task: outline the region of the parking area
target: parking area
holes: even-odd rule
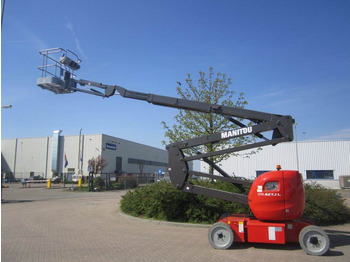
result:
[[[297,244],[277,245],[255,244],[243,244],[235,245],[232,249],[223,251],[213,249],[208,242],[207,237],[208,228],[169,225],[155,221],[136,219],[120,214],[119,209],[119,203],[125,191],[97,192],[80,192],[64,190],[59,186],[47,190],[44,186],[38,187],[24,188],[17,184],[12,184],[2,190],[4,202],[1,207],[2,229],[1,235],[2,247],[1,257],[3,261],[170,261],[305,261],[350,261],[350,224],[333,226],[324,228],[330,236],[331,242],[331,251],[322,257],[315,257],[306,255]]]

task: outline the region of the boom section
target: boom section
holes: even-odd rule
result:
[[[239,108],[201,102],[129,90],[117,85],[107,85],[87,80],[75,80],[75,82],[83,86],[92,86],[104,89],[104,94],[91,88],[85,93],[92,93],[104,97],[110,97],[117,91],[122,97],[144,101],[155,105],[210,114],[217,114],[223,116],[234,124],[240,128],[211,134],[173,143],[166,147],[169,154],[169,174],[171,182],[175,187],[185,192],[204,195],[234,202],[248,204],[245,187],[250,186],[251,182],[235,178],[231,176],[212,161],[209,159],[212,157],[260,147],[268,145],[272,145],[293,140],[293,128],[294,120],[291,116],[274,114]],[[188,178],[194,175],[229,182],[236,186],[239,189],[240,193],[227,192],[198,186],[188,182]],[[254,136],[258,139],[251,143],[222,149],[212,152],[208,152],[202,153],[197,149],[203,145],[218,143],[223,140],[228,140],[245,136]],[[189,168],[188,162],[195,160],[202,160],[210,166],[220,175],[210,175],[205,173],[192,171]],[[254,125],[247,125],[241,122],[245,119],[251,121]],[[272,133],[269,139],[264,133],[269,131]],[[195,152],[192,155],[187,152],[191,150]],[[74,91],[82,91],[78,87]]]
[[[230,201],[246,204],[248,203],[245,187],[251,185],[251,182],[238,179],[231,176],[212,161],[211,157],[239,152],[239,151],[257,148],[268,145],[272,145],[293,140],[293,125],[294,121],[292,117],[288,115],[281,115],[262,112],[240,108],[206,103],[202,102],[147,93],[129,90],[117,85],[108,85],[88,80],[70,78],[70,81],[75,83],[66,85],[60,89],[62,93],[76,92],[77,91],[104,97],[114,96],[117,91],[121,97],[145,101],[155,105],[210,114],[217,114],[222,116],[240,128],[215,133],[173,143],[166,147],[169,154],[169,174],[171,182],[175,187],[185,192],[204,195]],[[187,180],[192,175],[230,182],[239,189],[240,193],[227,192],[193,185]],[[258,138],[251,143],[232,147],[228,147],[212,152],[202,152],[198,150],[202,145],[219,143],[220,141],[243,137],[246,136],[254,136]],[[202,160],[210,166],[220,175],[212,175],[200,172],[190,171],[188,162],[194,160]],[[42,78],[38,85],[47,90],[45,83],[46,78]],[[249,120],[254,125],[248,124],[244,124],[242,120]],[[102,92],[91,87],[96,87],[102,89]],[[268,137],[264,134],[270,130]],[[85,88],[76,87],[78,84]],[[192,150],[193,154],[188,153]]]
[[[133,91],[131,91],[119,86],[115,86],[116,91],[123,97],[145,101],[156,105],[211,114],[217,114],[226,118],[240,128],[234,129],[194,138],[188,140],[176,142],[167,146],[169,154],[169,173],[172,184],[179,189],[189,193],[199,194],[244,204],[248,204],[247,197],[244,186],[250,186],[251,182],[246,181],[233,178],[208,158],[212,157],[270,145],[275,145],[279,143],[293,141],[293,125],[294,121],[291,116],[287,116],[267,113],[239,108],[219,105],[171,97]],[[192,175],[225,181],[232,183],[240,190],[241,194],[217,190],[209,188],[205,188],[189,183],[188,178]],[[202,153],[195,149],[203,145],[217,143],[223,140],[227,140],[246,136],[256,136],[259,140],[252,143],[233,147],[228,147],[218,151]],[[188,161],[201,160],[207,163],[221,176],[202,173],[189,170]],[[246,119],[251,121],[256,124],[248,126],[242,123],[240,119]],[[196,153],[191,155],[183,153],[185,149],[193,149]],[[268,138],[262,134],[268,131],[272,131],[272,137]]]
[[[224,106],[220,105],[210,104],[202,102],[171,97],[139,92],[131,91],[119,86],[115,86],[115,88],[119,93],[122,97],[128,98],[146,101],[155,105],[157,105],[169,107],[206,113],[213,113],[225,116],[232,116],[251,120],[252,121],[269,121],[283,116],[256,111],[238,108]]]

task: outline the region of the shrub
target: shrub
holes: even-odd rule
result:
[[[322,186],[318,184],[305,184],[305,193],[306,203],[304,213],[304,215],[309,216],[316,224],[320,225],[324,225],[337,224],[346,222],[350,220],[350,209],[345,204],[345,199],[342,198],[336,190],[329,189]]]
[[[122,211],[134,216],[152,218],[162,220],[196,223],[213,223],[224,213],[244,213],[248,212],[248,207],[240,204],[203,196],[200,195],[188,194],[176,189],[169,183],[164,181],[163,181],[144,188],[138,188],[133,191],[129,191],[123,198],[121,202],[121,207]],[[221,182],[214,183],[208,181],[194,182],[193,183],[208,187],[215,187],[222,190],[229,190],[234,192],[235,188],[229,185],[228,187]]]
[[[99,189],[103,189],[105,186],[105,181],[100,177],[96,177],[93,182],[93,187]]]
[[[121,204],[122,211],[133,216],[151,218],[162,220],[195,223],[214,223],[223,213],[249,214],[249,210],[248,206],[236,203],[203,196],[185,193],[176,189],[169,182],[163,181],[144,188],[138,188],[133,191],[129,191],[122,199]],[[306,197],[306,205],[304,215],[308,216],[319,225],[327,225],[341,223],[348,221],[350,217],[350,209],[345,205],[344,201],[336,191],[325,188],[319,185],[305,185]],[[233,192],[237,192],[236,188],[231,184],[219,181],[214,183],[209,180],[204,181],[192,181],[192,183],[202,186]]]
[[[132,189],[136,187],[137,187],[137,182],[136,178],[135,178],[131,176],[122,176],[124,177],[120,177],[118,180],[116,188],[119,189],[124,189],[129,188],[127,189]]]

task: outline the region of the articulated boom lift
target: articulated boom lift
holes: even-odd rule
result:
[[[211,114],[218,114],[235,124],[238,128],[173,143],[166,147],[169,154],[169,176],[174,187],[185,192],[204,195],[238,203],[249,205],[253,215],[243,215],[225,214],[210,228],[208,236],[210,244],[217,249],[228,249],[234,242],[249,242],[283,244],[287,242],[299,242],[301,246],[309,255],[322,255],[328,251],[330,243],[327,234],[310,220],[302,216],[305,204],[305,199],[302,178],[300,172],[280,170],[268,172],[258,177],[253,183],[251,182],[234,178],[210,160],[210,157],[286,142],[293,141],[293,118],[289,116],[273,114],[182,99],[128,90],[118,85],[108,85],[87,80],[75,79],[74,71],[80,68],[80,60],[72,51],[59,48],[38,51],[43,57],[43,64],[39,68],[42,72],[42,76],[37,81],[37,85],[56,94],[64,94],[76,92],[82,92],[103,97],[113,96],[116,92],[123,97],[145,101],[156,105]],[[227,192],[191,184],[187,179],[192,175],[225,181],[234,184],[241,193]],[[233,147],[229,147],[213,152],[202,153],[199,149],[202,145],[217,143],[221,141],[244,136],[255,136],[256,140],[249,144]],[[189,170],[188,162],[193,160],[202,160],[212,167],[220,176]],[[243,120],[249,120],[253,125],[244,124]],[[249,193],[245,192],[244,186],[250,186]],[[54,57],[61,54],[58,60]],[[192,150],[193,154],[187,152]]]

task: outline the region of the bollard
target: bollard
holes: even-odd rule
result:
[[[51,179],[48,179],[47,182],[47,189],[50,189],[51,187]]]
[[[82,178],[78,178],[78,187],[79,189],[82,185]]]

